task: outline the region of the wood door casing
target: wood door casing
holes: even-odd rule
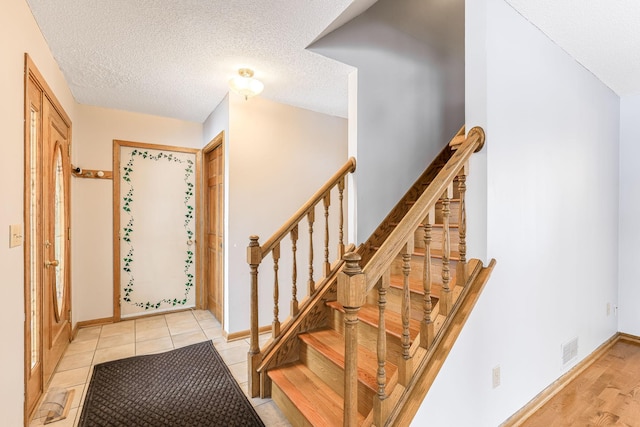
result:
[[[224,253],[224,154],[223,143],[224,137],[221,132],[204,150],[206,173],[206,204],[205,209],[206,213],[205,220],[206,248],[206,273],[207,307],[221,323],[223,319]]]

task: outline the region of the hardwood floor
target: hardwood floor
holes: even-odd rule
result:
[[[610,349],[521,425],[526,427],[583,426],[640,426],[640,343],[631,342],[626,340],[619,340]]]

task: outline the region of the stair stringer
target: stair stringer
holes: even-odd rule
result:
[[[397,402],[393,402],[391,412],[383,426],[405,426],[410,424],[430,388],[442,367],[461,331],[469,317],[495,266],[496,262],[494,258],[486,268],[478,260],[478,265],[481,267],[476,276],[470,276],[470,281],[463,289],[450,314],[446,319],[432,346],[427,351],[420,349],[424,355],[418,357],[417,366],[413,376],[407,385],[397,396]]]

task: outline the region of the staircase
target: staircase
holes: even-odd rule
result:
[[[436,159],[393,210],[368,241],[355,251],[349,247],[331,264],[324,262],[324,277],[317,285],[310,274],[308,293],[301,306],[296,298],[296,271],[294,267],[293,301],[285,329],[278,320],[279,306],[278,264],[280,256],[279,242],[274,258],[274,317],[271,340],[261,349],[257,348],[257,319],[252,319],[252,347],[249,354],[250,392],[254,395],[271,396],[294,426],[385,425],[405,425],[412,418],[444,359],[436,360],[434,354],[448,352],[493,268],[494,261],[485,269],[479,260],[466,260],[466,229],[465,202],[467,159],[483,142],[484,134],[464,137],[464,127],[451,142]],[[312,237],[316,205],[324,200],[325,212],[330,187],[344,188],[344,175],[332,186],[331,181],[298,212],[298,218],[309,218],[309,230]],[[249,246],[249,263],[252,267],[252,296],[257,293],[257,269],[272,241],[283,241],[276,236],[260,247],[254,235]],[[294,226],[283,226],[292,237],[294,266],[299,221]],[[313,248],[309,262],[313,266]],[[325,228],[327,247],[329,234]]]

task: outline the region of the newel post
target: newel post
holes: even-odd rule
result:
[[[250,238],[250,243],[247,249],[247,261],[250,266],[251,281],[250,324],[251,334],[250,341],[250,348],[248,354],[248,389],[251,397],[257,397],[260,392],[260,385],[259,376],[257,369],[261,361],[261,357],[258,336],[259,331],[258,318],[258,267],[262,259],[261,250],[258,240],[258,236],[252,235]]]
[[[366,283],[359,263],[362,258],[357,253],[349,252],[344,255],[346,266],[339,274],[337,279],[338,283],[337,298],[344,308],[345,312],[344,320],[345,350],[344,395],[344,412],[343,425],[347,427],[357,425],[358,405],[357,387],[358,383],[357,366],[358,357],[357,353],[358,341],[358,321],[357,314],[360,308],[364,304],[366,295]]]

